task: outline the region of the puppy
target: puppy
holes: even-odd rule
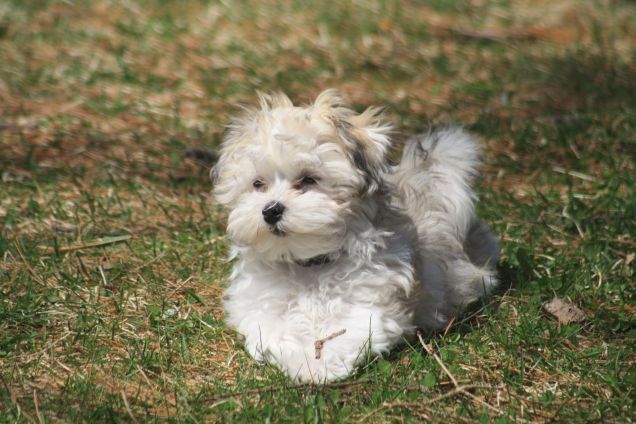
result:
[[[447,128],[412,137],[405,145],[401,162],[394,167],[387,164],[391,127],[383,121],[379,108],[372,107],[359,114],[347,107],[335,90],[326,90],[308,107],[297,107],[283,94],[260,97],[260,108],[248,109],[228,127],[217,165],[213,170],[215,199],[229,211],[227,229],[234,266],[224,301],[227,323],[244,335],[246,348],[255,359],[276,365],[292,378],[299,381],[324,382],[344,378],[370,357],[387,353],[400,342],[413,335],[417,327],[437,331],[465,306],[491,291],[497,284],[494,268],[498,258],[498,243],[488,227],[474,215],[475,193],[469,188],[479,162],[477,142],[459,128]]]

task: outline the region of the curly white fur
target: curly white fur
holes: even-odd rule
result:
[[[406,144],[401,164],[390,168],[386,161],[391,127],[383,122],[378,109],[371,108],[359,115],[347,108],[334,90],[327,90],[309,107],[295,107],[285,95],[261,96],[261,106],[242,115],[229,127],[215,172],[215,198],[229,210],[227,231],[232,244],[232,257],[236,259],[224,302],[227,323],[244,335],[246,348],[255,359],[275,364],[296,380],[320,382],[343,378],[371,356],[384,354],[419,328],[440,329],[466,305],[489,292],[497,283],[493,269],[498,257],[498,244],[488,227],[477,219],[472,205],[477,198],[469,186],[479,164],[477,143],[459,128],[447,128],[414,137]],[[282,213],[266,220],[264,209],[273,204],[281,205]],[[341,331],[345,333],[326,341],[318,354],[313,343]]]

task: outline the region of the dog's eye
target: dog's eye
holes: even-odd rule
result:
[[[313,185],[317,184],[317,179],[309,176],[305,176],[301,179],[300,184],[305,186],[308,185]]]
[[[260,190],[264,189],[265,185],[265,184],[262,180],[258,179],[255,179],[252,184],[255,189]]]
[[[294,189],[305,191],[309,189],[309,187],[314,186],[320,181],[320,178],[307,175],[301,175],[303,176],[299,177],[293,185]]]

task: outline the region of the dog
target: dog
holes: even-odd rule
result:
[[[470,187],[479,163],[479,144],[461,128],[447,127],[410,137],[404,145],[402,160],[391,166],[387,157],[392,147],[392,126],[385,122],[381,109],[373,106],[358,114],[351,109],[335,89],[322,92],[311,105],[297,108],[285,94],[260,95],[260,106],[246,109],[228,125],[213,174],[215,200],[228,211],[227,232],[234,262],[229,284],[223,298],[226,323],[244,336],[245,347],[257,361],[275,365],[296,381],[323,383],[345,378],[368,359],[386,353],[420,329],[440,330],[468,304],[489,293],[497,284],[495,265],[498,259],[498,242],[488,226],[475,217],[474,205],[477,197]]]

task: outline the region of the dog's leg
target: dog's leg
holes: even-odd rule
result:
[[[370,358],[387,351],[395,342],[395,335],[388,334],[385,323],[379,311],[374,311],[358,306],[349,305],[348,310],[337,313],[330,317],[311,323],[300,319],[293,320],[298,324],[280,339],[279,352],[272,352],[275,360],[288,375],[296,380],[320,383],[341,379],[351,374],[357,365],[367,362]]]
[[[255,359],[275,365],[295,380],[322,383],[347,377],[357,365],[364,363],[371,357],[386,352],[401,339],[404,329],[402,324],[385,318],[380,308],[373,310],[355,304],[324,307],[325,299],[306,299],[306,302],[289,302],[284,310],[271,304],[266,308],[246,304],[239,299],[240,306],[230,298],[226,304],[228,311],[228,323],[238,329],[245,337],[245,347]],[[236,305],[244,314],[238,317],[233,312]]]

